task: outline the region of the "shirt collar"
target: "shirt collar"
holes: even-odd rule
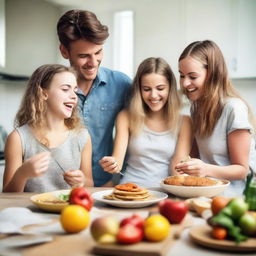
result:
[[[93,86],[105,85],[107,82],[107,76],[103,69],[100,67],[98,70],[97,76],[96,77],[93,83]]]
[[[103,68],[99,67],[98,72],[96,76],[96,77],[93,82],[92,87],[98,87],[100,85],[105,85],[107,82],[107,75]],[[77,93],[79,94],[83,94],[83,92],[79,87]]]

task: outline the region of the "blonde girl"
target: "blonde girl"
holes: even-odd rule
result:
[[[231,185],[226,192],[226,195],[234,196],[242,194],[244,187],[244,181],[249,169],[256,170],[256,157],[254,133],[255,123],[252,113],[248,105],[241,97],[231,84],[224,58],[220,49],[213,41],[206,40],[194,42],[185,48],[179,59],[180,84],[185,94],[191,102],[191,114],[193,123],[193,127],[198,148],[200,159],[192,159],[185,163],[180,163],[176,167],[182,173],[199,176],[209,176],[231,180]]]
[[[35,70],[29,81],[19,110],[16,116],[15,123],[16,128],[8,137],[5,149],[5,158],[6,162],[4,175],[3,188],[3,192],[43,192],[61,189],[67,189],[74,186],[93,186],[91,168],[91,153],[92,149],[90,137],[86,129],[81,126],[76,107],[77,103],[77,97],[76,93],[77,87],[76,74],[73,69],[60,65],[44,65]]]
[[[112,173],[118,173],[122,168],[127,150],[127,158],[125,171],[120,183],[132,182],[145,187],[158,187],[161,180],[172,174],[175,165],[183,158],[189,154],[191,143],[191,131],[190,118],[187,116],[181,116],[180,111],[182,106],[180,98],[177,91],[176,82],[173,72],[167,62],[161,58],[148,58],[143,61],[138,68],[137,73],[134,79],[132,89],[133,91],[129,109],[121,111],[118,116],[116,122],[116,134],[113,154],[102,158],[99,162],[105,171]]]

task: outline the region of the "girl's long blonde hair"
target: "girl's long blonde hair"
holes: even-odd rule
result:
[[[206,137],[211,135],[215,126],[221,115],[226,98],[231,97],[239,98],[244,101],[248,108],[249,112],[249,118],[252,125],[256,127],[254,118],[251,110],[249,106],[246,102],[239,94],[233,86],[228,76],[228,72],[222,52],[214,42],[209,40],[197,41],[192,43],[185,48],[180,57],[179,61],[189,56],[201,62],[207,70],[207,74],[203,90],[203,96],[198,100],[191,103],[191,110],[194,128],[194,132],[201,137]]]
[[[43,89],[48,89],[53,78],[55,74],[65,72],[69,72],[73,74],[77,77],[75,70],[71,67],[67,67],[62,65],[56,64],[48,64],[41,66],[34,71],[29,81],[19,109],[16,115],[14,126],[17,127],[27,124],[35,128],[40,128],[45,126],[46,105],[46,101],[44,100]],[[80,119],[78,113],[77,107],[75,107],[72,113],[71,117],[64,120],[65,125],[70,129],[79,129],[82,127]]]
[[[164,117],[168,125],[169,129],[173,132],[177,132],[181,120],[180,113],[182,106],[181,100],[177,90],[177,86],[175,77],[168,63],[164,59],[151,57],[144,60],[139,66],[133,82],[132,89],[132,95],[128,110],[129,110],[130,125],[130,129],[131,135],[135,136],[140,133],[144,124],[146,115],[149,111],[148,107],[145,103],[142,98],[141,91],[141,80],[144,75],[155,73],[161,75],[165,77],[169,83],[170,88],[168,98],[166,103],[164,107]]]

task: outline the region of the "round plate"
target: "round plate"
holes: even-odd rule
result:
[[[111,190],[106,190],[93,193],[92,196],[94,200],[107,204],[118,207],[127,208],[136,208],[148,206],[158,202],[168,197],[169,196],[165,193],[151,190],[148,190],[149,193],[155,197],[152,199],[141,201],[117,201],[113,200],[105,199],[103,197],[112,193],[113,192],[112,188]]]
[[[164,180],[161,181],[160,186],[166,191],[172,194],[177,196],[186,198],[199,197],[212,197],[217,195],[221,193],[230,185],[230,181],[222,179],[223,183],[224,184],[209,186],[181,186],[164,184]],[[216,180],[218,180],[214,178],[210,179]]]
[[[211,227],[206,224],[202,224],[204,225],[200,225],[192,227],[189,232],[191,239],[195,242],[206,247],[207,247],[220,250],[229,251],[241,251],[239,252],[246,251],[255,251],[256,249],[256,238],[250,238],[246,241],[242,242],[238,245],[234,242],[236,241],[228,240],[218,240],[211,237]]]
[[[56,201],[56,200],[60,200],[58,197],[60,194],[67,195],[70,193],[70,190],[58,190],[60,191],[56,191],[45,193],[33,195],[30,199],[37,207],[43,210],[51,212],[59,212],[70,203],[63,201],[63,203],[57,202]]]

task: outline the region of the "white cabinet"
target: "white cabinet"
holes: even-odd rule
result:
[[[256,77],[256,21],[255,17],[256,9],[256,0],[216,0],[212,1],[198,0],[185,0],[184,10],[185,14],[185,39],[188,44],[194,41],[210,39],[216,42],[222,51],[228,67],[230,75],[233,78]]]

